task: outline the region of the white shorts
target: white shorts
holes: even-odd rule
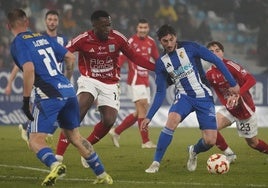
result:
[[[231,121],[236,123],[236,126],[238,131],[238,135],[241,137],[247,138],[251,138],[257,135],[258,134],[257,117],[255,113],[249,118],[244,120],[240,120],[235,117],[231,114],[230,113],[225,107],[222,107],[217,111]]]
[[[150,103],[150,88],[145,86],[146,85],[128,85],[128,94],[129,96],[132,100],[132,102],[135,102],[142,99],[147,99],[148,103]]]
[[[108,84],[104,83],[92,78],[84,76],[80,76],[78,79],[77,83],[78,85],[77,95],[82,92],[87,92],[92,94],[93,95],[95,100],[97,99],[97,103],[98,107],[101,106],[109,106],[116,109],[118,111],[120,107],[120,89],[119,84]]]

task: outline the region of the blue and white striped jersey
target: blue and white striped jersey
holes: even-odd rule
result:
[[[160,56],[156,62],[156,66],[155,70],[156,78],[155,82],[157,87],[155,97],[147,116],[150,120],[161,105],[166,95],[167,81],[168,78],[172,78],[171,79],[175,85],[175,90],[176,94],[189,96],[193,98],[202,98],[211,97],[212,93],[208,83],[205,76],[205,72],[203,68],[201,62],[201,58],[216,65],[219,69],[224,75],[229,82],[231,86],[235,86],[236,82],[221,60],[211,52],[207,48],[196,43],[192,42],[178,42],[177,49],[169,53],[165,53]]]

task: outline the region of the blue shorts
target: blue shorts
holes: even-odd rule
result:
[[[214,102],[212,97],[200,98],[193,98],[186,95],[177,95],[175,101],[172,105],[169,111],[169,113],[171,112],[175,112],[181,115],[182,119],[181,121],[183,121],[190,113],[195,111],[199,125],[199,128],[202,130],[210,129],[217,130],[217,125],[216,121],[215,108]]]
[[[34,119],[35,120],[30,123],[30,127],[29,132],[35,133],[34,132],[53,134],[57,128],[58,127],[56,122],[58,122],[58,124],[61,128],[71,130],[77,127],[79,127],[80,123],[79,105],[76,97],[70,97],[72,98],[62,99],[44,99],[39,101],[35,101],[33,108],[33,113]]]

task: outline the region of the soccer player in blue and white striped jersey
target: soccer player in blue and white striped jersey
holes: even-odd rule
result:
[[[145,170],[148,173],[156,173],[159,169],[161,161],[169,144],[171,143],[174,131],[178,126],[190,113],[195,111],[198,119],[200,129],[202,133],[202,138],[194,145],[188,146],[189,158],[187,164],[187,169],[190,171],[195,171],[197,166],[197,154],[208,150],[216,144],[217,130],[214,101],[213,101],[212,92],[206,80],[204,71],[201,62],[201,58],[216,65],[223,74],[230,84],[229,92],[235,94],[239,92],[239,87],[238,85],[222,61],[205,47],[193,42],[186,41],[184,42],[178,42],[175,29],[168,25],[164,25],[159,28],[157,34],[160,42],[164,49],[164,53],[160,56],[156,62],[156,66],[155,71],[157,88],[153,103],[145,119],[142,124],[143,128],[147,126],[161,105],[166,95],[167,81],[169,78],[175,86],[175,99],[169,110],[168,119],[165,126],[162,130],[160,134],[153,162],[149,168]]]

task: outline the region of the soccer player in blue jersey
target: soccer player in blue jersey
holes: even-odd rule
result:
[[[59,19],[59,13],[55,10],[48,10],[45,15],[45,17],[46,31],[41,34],[46,35],[50,37],[60,44],[60,45],[65,46],[67,45],[68,41],[67,37],[62,34],[58,33]],[[63,63],[59,63],[58,65],[59,65],[61,70],[64,71]]]
[[[48,10],[45,15],[45,19],[46,31],[41,33],[44,35],[46,35],[50,37],[63,46],[66,46],[68,42],[67,38],[63,35],[58,33],[59,17],[59,13],[55,10]],[[19,70],[19,69],[15,64],[10,74],[8,82],[6,87],[5,90],[6,95],[10,95],[11,93],[12,84]],[[24,123],[19,125],[19,131],[20,129],[22,139],[26,141],[28,144],[28,140],[27,131],[28,121]],[[62,72],[64,71],[64,63],[61,62],[57,64]],[[48,142],[51,138],[51,135],[50,134],[47,138]],[[32,96],[31,99],[34,100],[34,96]]]
[[[189,158],[187,164],[187,169],[190,171],[195,171],[197,166],[197,154],[208,150],[216,144],[217,129],[214,104],[211,90],[207,84],[205,77],[205,73],[202,67],[201,58],[216,65],[223,74],[230,84],[229,93],[233,96],[239,92],[239,87],[238,85],[222,61],[212,53],[205,47],[193,42],[178,42],[175,29],[168,25],[162,25],[157,32],[158,38],[164,49],[164,53],[160,56],[156,62],[156,66],[155,71],[157,88],[154,100],[145,120],[143,121],[142,126],[146,128],[155,114],[160,107],[166,95],[167,79],[170,79],[175,86],[175,99],[169,110],[168,118],[165,126],[162,130],[160,134],[153,162],[145,172],[150,173],[156,173],[159,169],[161,161],[167,148],[171,142],[175,130],[178,126],[180,122],[184,120],[190,113],[195,111],[198,119],[200,129],[202,133],[202,138],[194,145],[188,146]]]
[[[67,37],[63,35],[59,33],[58,34],[59,18],[59,13],[55,10],[48,10],[45,15],[45,17],[46,31],[43,33],[41,34],[47,35],[54,39],[56,41],[63,46],[66,46],[68,42]]]
[[[28,19],[24,11],[20,9],[14,9],[8,13],[8,27],[15,37],[11,45],[11,54],[16,64],[23,72],[23,103],[22,110],[31,122],[29,130],[29,147],[36,155],[39,160],[51,169],[51,170],[41,185],[48,186],[54,185],[57,179],[65,174],[66,166],[57,160],[52,150],[46,142],[47,134],[53,134],[55,130],[54,122],[58,121],[61,128],[66,136],[79,152],[86,160],[98,178],[93,183],[102,183],[113,184],[112,178],[105,172],[104,167],[92,146],[86,139],[81,136],[78,130],[79,124],[79,107],[75,91],[69,80],[72,76],[75,59],[74,55],[51,38],[38,33],[27,31],[29,23]],[[64,61],[66,65],[65,77],[59,69],[56,63]],[[35,99],[31,112],[29,106],[30,96],[34,85]]]

